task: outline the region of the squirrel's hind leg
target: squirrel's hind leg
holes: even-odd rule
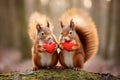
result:
[[[38,54],[32,53],[32,63],[33,67],[32,68],[33,70],[37,70],[40,69],[40,64],[41,66],[40,61],[40,56],[39,58]]]
[[[53,53],[52,58],[52,60],[50,66],[50,68],[55,68],[56,70],[57,66],[56,66],[58,62],[58,54],[57,50]]]
[[[82,54],[78,53],[74,55],[73,60],[74,65],[73,69],[76,70],[81,70],[83,68],[84,60],[84,56]]]
[[[59,61],[61,65],[57,68],[59,69],[63,69],[67,68],[67,67],[64,61],[64,57],[62,51],[60,51],[59,56]]]

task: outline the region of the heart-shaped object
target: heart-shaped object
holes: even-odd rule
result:
[[[57,45],[53,42],[47,43],[46,42],[43,44],[44,50],[45,48],[48,53],[52,54],[56,46]]]
[[[65,42],[62,42],[63,47],[68,51],[72,50],[71,49],[75,44],[75,42],[73,41],[68,41],[70,42],[63,41]]]

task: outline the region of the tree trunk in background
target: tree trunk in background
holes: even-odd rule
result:
[[[113,54],[114,56],[114,58],[116,63],[120,65],[120,0],[113,0],[116,11],[116,14],[114,15],[115,19],[115,23],[114,26],[115,24],[116,33],[115,38],[116,36],[115,41],[115,48],[114,46],[115,50]]]
[[[13,31],[11,31],[12,33],[13,39],[12,42],[13,40],[13,44],[16,48],[20,47],[20,43],[19,32],[20,34],[18,20],[18,16],[16,11],[15,0],[8,0],[9,6],[9,11],[10,15],[9,13],[10,17],[10,21],[12,25],[11,27]]]
[[[107,11],[107,15],[105,16],[107,16],[107,20],[106,31],[105,30],[106,34],[106,39],[105,44],[106,42],[103,54],[103,56],[106,60],[107,59],[109,58],[109,52],[110,46],[111,42],[110,44],[111,40],[112,34],[111,36],[112,32],[112,29],[111,31],[112,27],[112,16],[113,10],[112,6],[113,8],[112,3],[113,5],[112,1],[110,2],[109,2],[107,7],[108,7]]]
[[[31,51],[30,40],[27,39],[29,39],[28,35],[28,31],[27,27],[28,27],[25,16],[25,10],[24,5],[24,1],[19,0],[15,0],[16,5],[18,14],[18,18],[20,29],[20,36],[19,34],[20,40],[20,49],[23,55],[23,58],[26,58],[31,56]]]
[[[8,1],[4,0],[0,0],[0,47],[3,48],[7,48],[13,46],[13,37],[12,34],[13,36],[12,31],[12,27],[10,22],[9,11]]]
[[[107,26],[108,19],[107,19],[109,17],[107,15],[109,13],[107,12],[109,7],[108,7],[108,3],[106,3],[106,1],[102,1],[102,0],[100,0],[100,8],[98,9],[99,10],[98,13],[101,13],[99,14],[100,15],[97,19],[100,19],[100,21],[98,22],[99,23],[99,25],[96,24],[99,34],[99,43],[100,45],[99,46],[100,48],[99,48],[99,52],[98,53],[100,53],[100,55],[102,55],[102,57],[104,57],[105,47],[106,46],[106,42],[108,42],[106,41],[107,39],[106,39],[106,31],[107,31],[107,27],[106,26]],[[97,4],[97,1],[96,4]],[[99,9],[100,9],[100,10]],[[94,16],[94,15],[93,15]]]
[[[98,51],[99,55],[102,55],[103,52],[104,51],[105,43],[104,43],[106,41],[106,38],[105,38],[105,30],[106,30],[106,26],[105,26],[106,24],[105,24],[106,22],[103,23],[105,16],[104,16],[106,14],[106,12],[104,12],[106,8],[104,7],[104,9],[102,7],[105,6],[105,4],[102,4],[106,2],[104,2],[100,0],[92,0],[92,8],[91,8],[91,13],[90,14],[91,14],[91,16],[94,22],[94,21],[98,32],[98,37],[99,37],[99,44],[101,44],[101,45],[99,45],[99,51]],[[98,4],[96,5],[96,4]],[[99,3],[99,4],[98,3]],[[102,24],[103,23],[103,24]],[[103,30],[104,29],[104,30]]]

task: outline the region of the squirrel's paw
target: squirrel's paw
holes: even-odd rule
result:
[[[79,67],[74,67],[73,69],[77,71],[81,70],[81,68]]]
[[[36,66],[35,66],[31,69],[34,71],[38,70],[40,68]]]
[[[73,49],[73,51],[77,49],[76,45],[75,47],[74,45],[71,49],[72,51]]]
[[[65,69],[65,67],[63,66],[58,66],[58,69]]]
[[[46,50],[47,49],[41,48],[37,50],[40,52],[45,52]]]
[[[65,48],[60,44],[59,43],[58,48],[60,48],[62,50]]]
[[[55,69],[59,69],[59,66],[54,66],[51,68]]]

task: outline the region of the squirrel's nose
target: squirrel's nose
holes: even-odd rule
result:
[[[51,40],[53,38],[50,36],[46,38],[48,39],[46,40]]]
[[[52,38],[50,37],[47,39],[50,40]]]
[[[66,41],[70,41],[70,38],[68,37],[64,37],[65,42]]]

